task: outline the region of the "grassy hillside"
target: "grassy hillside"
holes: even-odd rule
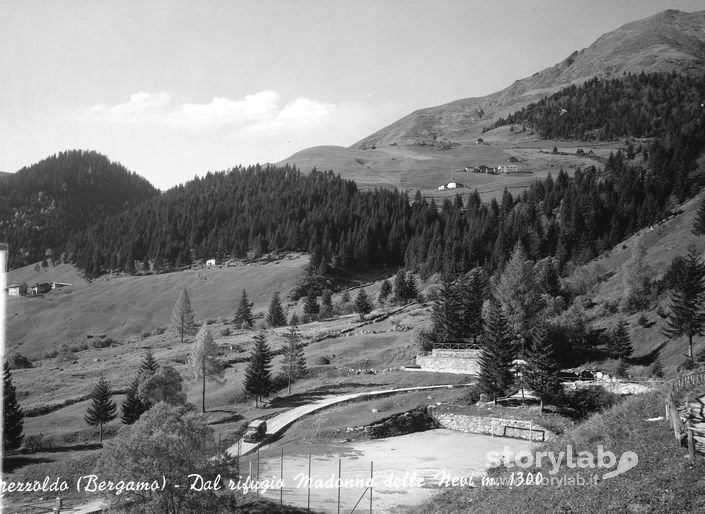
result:
[[[638,465],[620,475],[599,481],[597,485],[574,486],[536,485],[511,487],[507,486],[459,487],[440,494],[422,506],[414,508],[413,513],[446,514],[473,512],[487,513],[506,512],[639,512],[647,513],[678,512],[704,512],[705,498],[701,485],[705,479],[705,463],[700,457],[692,467],[687,459],[687,449],[679,446],[674,439],[672,431],[664,420],[648,421],[663,415],[663,395],[659,393],[631,397],[603,414],[597,414],[579,426],[548,444],[545,449],[557,455],[571,444],[575,456],[582,451],[588,451],[597,456],[598,444],[603,445],[604,450],[613,452],[618,460],[623,452],[634,451],[638,458]],[[564,463],[554,477],[574,476],[577,471],[584,477],[597,473],[601,477],[606,470],[568,468]],[[515,467],[507,471],[535,472],[539,469],[520,469]],[[548,470],[542,466],[543,473],[548,476]]]
[[[509,127],[499,127],[482,135],[487,144],[463,143],[456,147],[444,150],[428,145],[397,145],[364,150],[327,146],[315,147],[303,150],[282,161],[278,165],[293,164],[308,173],[314,166],[319,170],[331,170],[347,179],[353,180],[363,188],[386,187],[396,187],[414,194],[419,189],[425,197],[440,199],[458,194],[467,194],[477,188],[484,200],[501,197],[504,187],[509,188],[513,194],[522,191],[535,181],[546,177],[549,172],[555,176],[561,168],[571,173],[576,168],[600,164],[609,154],[622,146],[621,142],[608,142],[602,143],[573,141],[569,142],[539,139],[535,134],[511,132]],[[484,165],[495,167],[509,162],[510,158],[518,159],[517,164],[522,173],[507,175],[493,175],[465,173],[463,168]],[[466,187],[451,191],[438,191],[438,186],[454,181]],[[578,148],[594,154],[581,156],[575,155]],[[555,145],[560,152],[553,155],[552,150]]]
[[[298,256],[266,265],[253,264],[244,266],[195,270],[160,275],[105,277],[89,282],[83,279],[74,267],[67,264],[35,270],[34,265],[8,272],[8,284],[26,282],[30,285],[36,282],[64,282],[72,285],[37,297],[11,297],[7,303],[7,346],[9,350],[17,350],[29,357],[34,357],[55,349],[63,342],[70,343],[85,340],[86,336],[105,334],[118,340],[166,327],[174,304],[182,287],[188,291],[197,321],[218,318],[232,319],[244,287],[256,311],[266,309],[273,293],[279,290],[284,299],[300,278],[308,262],[308,257]]]

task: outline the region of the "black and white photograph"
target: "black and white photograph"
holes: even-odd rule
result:
[[[0,355],[3,366],[1,513],[13,514],[385,513],[390,514],[538,513],[705,513],[705,3],[697,0],[0,0]]]

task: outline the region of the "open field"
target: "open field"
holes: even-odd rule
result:
[[[431,144],[385,146],[366,150],[329,146],[314,147],[298,152],[279,164],[291,163],[308,173],[314,166],[319,170],[332,170],[344,177],[356,181],[361,188],[392,187],[407,191],[412,195],[418,190],[426,197],[440,199],[468,193],[477,188],[483,198],[487,200],[500,197],[505,186],[514,194],[519,193],[538,179],[544,178],[550,173],[555,176],[561,168],[572,175],[576,168],[602,164],[611,152],[623,147],[623,142],[567,141],[544,140],[530,132],[512,132],[505,125],[481,135],[485,144],[476,144],[474,140],[459,142],[457,146],[445,150]],[[506,175],[490,175],[466,173],[462,170],[467,166],[496,166],[507,163],[511,156],[515,158],[522,173]],[[466,187],[448,191],[438,191],[438,186],[454,180]],[[589,155],[577,156],[577,148],[583,149]],[[558,153],[552,154],[554,146],[558,148]]]
[[[82,278],[74,267],[66,264],[42,269],[38,272],[31,266],[8,272],[8,283],[63,282],[73,284],[38,297],[10,297],[7,303],[7,346],[9,350],[16,350],[31,358],[55,349],[63,343],[82,342],[89,335],[106,335],[117,340],[167,327],[172,309],[182,287],[187,290],[197,320],[233,317],[244,287],[257,312],[266,309],[273,293],[280,290],[283,300],[299,280],[308,262],[307,256],[293,256],[273,263],[195,270],[147,276],[103,277],[89,282]]]

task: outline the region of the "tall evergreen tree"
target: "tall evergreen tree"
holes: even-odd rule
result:
[[[496,404],[496,399],[508,393],[514,382],[512,369],[515,352],[512,342],[512,334],[508,323],[502,311],[501,304],[493,298],[487,305],[486,319],[482,344],[482,349],[479,360],[480,369],[478,383],[481,391],[491,396]]]
[[[373,306],[371,301],[364,288],[361,288],[356,296],[354,304],[355,311],[360,315],[360,321],[364,320],[364,316],[369,313],[373,310]]]
[[[670,312],[667,319],[667,326],[663,331],[668,338],[675,338],[683,336],[688,337],[689,354],[690,360],[694,363],[693,344],[693,338],[697,335],[703,335],[703,329],[705,325],[705,267],[696,249],[692,246],[679,266],[675,280],[675,288],[671,295]]]
[[[324,289],[321,296],[321,309],[320,316],[323,320],[331,317],[333,313],[332,291],[329,289]]]
[[[663,366],[661,362],[660,357],[657,356],[652,365],[652,367],[651,371],[653,375],[659,378],[663,378],[664,374]]]
[[[461,300],[461,324],[463,337],[471,337],[476,345],[483,332],[482,306],[489,293],[489,280],[485,271],[481,268],[475,268],[464,276],[459,285]]]
[[[319,314],[320,310],[320,306],[318,302],[316,293],[312,290],[309,290],[308,295],[306,301],[304,305],[304,313],[312,318]]]
[[[412,272],[410,271],[404,274],[405,294],[405,298],[412,301],[417,299],[418,294],[418,286],[415,278]]]
[[[397,303],[401,303],[405,302],[407,298],[407,294],[406,275],[404,270],[400,269],[395,276],[394,283],[394,291],[395,299]]]
[[[344,290],[341,296],[341,304],[345,305],[351,301],[350,293],[348,289]]]
[[[436,341],[444,343],[458,341],[462,335],[461,315],[462,317],[462,300],[459,288],[454,285],[449,279],[444,278],[441,284],[438,295],[434,300],[432,308],[431,318],[433,323],[433,333]]]
[[[285,343],[283,351],[282,373],[287,377],[288,385],[288,394],[290,394],[292,382],[306,374],[306,362],[301,341],[301,335],[297,328],[292,326],[285,335]]]
[[[518,242],[515,247],[510,259],[499,277],[495,290],[497,298],[500,302],[512,332],[513,338],[519,342],[522,352],[526,344],[527,335],[535,322],[536,318],[542,307],[540,293],[536,281],[533,262],[528,260],[520,242]]]
[[[159,365],[155,358],[151,349],[147,349],[147,350],[140,366],[140,373],[144,373],[151,374],[155,373],[159,367]]]
[[[185,339],[195,334],[195,328],[194,315],[188,293],[183,287],[173,308],[171,316],[171,329],[174,334],[180,338],[180,342],[183,344]]]
[[[297,312],[294,312],[291,317],[289,323],[290,326],[297,326],[299,323],[299,319],[296,313]]]
[[[378,299],[379,303],[384,303],[389,297],[392,293],[392,286],[389,280],[385,279],[382,283],[378,295]]]
[[[22,443],[23,437],[23,412],[16,398],[16,389],[12,382],[12,377],[8,362],[4,361],[3,388],[3,453],[19,448]]]
[[[697,236],[705,235],[705,196],[703,196],[700,201],[698,210],[695,217],[693,224],[692,231]]]
[[[628,324],[625,319],[621,319],[614,328],[610,336],[608,347],[610,356],[617,359],[627,359],[633,354],[633,348],[629,332]]]
[[[255,396],[256,406],[261,402],[263,396],[267,396],[272,392],[273,386],[271,376],[271,352],[266,340],[265,332],[259,332],[254,337],[253,342],[253,346],[248,364],[245,373],[245,390]]]
[[[242,294],[234,319],[234,324],[241,329],[252,328],[254,321],[252,310],[253,303],[249,301],[247,294],[244,288]]]
[[[532,344],[526,353],[526,363],[522,372],[524,381],[530,389],[537,393],[541,401],[541,411],[543,411],[543,404],[545,400],[551,400],[556,398],[562,390],[559,378],[561,368],[557,358],[557,352],[550,335],[545,326],[540,325],[535,328],[532,335]]]
[[[205,413],[205,402],[206,380],[215,381],[219,383],[223,381],[223,367],[218,357],[218,350],[211,333],[209,329],[204,324],[198,332],[188,360],[188,369],[190,374],[193,378],[202,380],[202,412]]]
[[[103,426],[113,420],[117,415],[116,411],[117,409],[116,404],[111,400],[112,393],[109,384],[105,378],[101,376],[100,380],[91,393],[92,403],[87,409],[84,419],[90,426],[100,426],[100,441],[102,444],[103,438]]]
[[[138,388],[139,386],[139,378],[134,378],[128,391],[126,397],[121,406],[121,419],[124,424],[130,425],[136,422],[147,409],[146,405],[142,401],[139,396]]]
[[[540,290],[543,294],[547,294],[552,297],[558,297],[561,293],[560,275],[558,269],[558,261],[553,257],[546,257],[537,263],[538,273],[537,281]]]
[[[266,318],[268,324],[272,327],[278,327],[286,325],[286,319],[283,308],[281,304],[280,296],[277,290],[272,297],[269,308]]]

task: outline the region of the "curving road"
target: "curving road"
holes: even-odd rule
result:
[[[473,385],[473,383],[465,384],[451,384],[394,389],[361,392],[329,396],[305,405],[294,408],[277,415],[267,420],[267,432],[264,439],[256,443],[248,443],[242,439],[230,447],[225,451],[232,456],[245,455],[255,450],[259,447],[264,446],[267,440],[284,431],[293,423],[305,416],[336,404],[364,397],[368,397],[400,393],[405,392],[445,388],[462,387]]]

